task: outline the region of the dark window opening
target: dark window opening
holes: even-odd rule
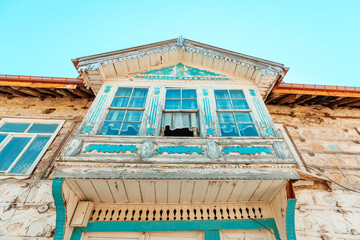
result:
[[[173,136],[188,137],[192,137],[194,136],[194,132],[189,130],[189,128],[184,128],[171,130],[169,126],[166,126],[164,132],[163,136]]]

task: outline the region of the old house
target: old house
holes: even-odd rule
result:
[[[358,239],[360,214],[359,176],[360,148],[359,122],[360,88],[286,84],[282,81],[288,69],[280,64],[181,38],[121,50],[73,59],[80,78],[71,79],[0,75],[1,108],[0,137],[1,196],[0,239],[160,239],[227,239]]]

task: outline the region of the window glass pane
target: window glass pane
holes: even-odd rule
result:
[[[229,95],[227,90],[214,90],[215,98],[218,99],[229,99]]]
[[[182,90],[182,98],[196,98],[196,90]]]
[[[30,140],[32,138],[16,137],[15,137],[11,139],[11,140],[0,153],[0,171],[6,171],[20,153],[26,145]]]
[[[221,135],[224,136],[239,136],[238,130],[235,124],[220,124]]]
[[[167,90],[166,93],[166,98],[176,98],[180,99],[180,90]]]
[[[118,89],[115,96],[128,96],[128,98],[131,94],[132,90],[132,88],[118,88]]]
[[[0,144],[7,136],[8,135],[1,134],[0,135]]]
[[[122,128],[120,136],[121,135],[137,135],[139,131],[140,128],[140,124],[142,123],[124,123]]]
[[[129,98],[127,98],[119,97],[121,98],[115,97],[111,105],[111,107],[127,107],[129,100]]]
[[[31,128],[29,129],[28,133],[50,133],[48,134],[54,133],[58,126],[58,124],[33,124]]]
[[[179,109],[181,108],[180,101],[181,100],[166,100],[165,103],[165,109]]]
[[[27,123],[6,123],[0,128],[0,132],[25,132],[25,131],[29,126],[31,124]]]
[[[182,103],[182,109],[197,109],[197,101],[195,100],[183,100]]]
[[[235,123],[235,120],[232,112],[218,112],[218,118],[220,123]]]
[[[247,100],[234,100],[232,101],[233,103],[234,109],[249,109],[249,107],[246,101]]]
[[[136,88],[135,88],[133,92],[132,97],[146,97],[148,92],[148,89]]]
[[[102,135],[118,135],[120,130],[121,124],[121,122],[105,122],[99,134]]]
[[[244,100],[245,96],[242,90],[230,90],[229,93],[230,91],[231,98],[243,98]]]
[[[236,120],[238,123],[247,122],[253,122],[251,117],[250,113],[242,113],[238,112],[236,113],[235,114]]]
[[[140,111],[128,111],[127,113],[124,121],[140,122],[142,118],[142,113],[144,112]]]
[[[110,110],[107,116],[106,120],[109,121],[123,121],[124,116],[125,114],[125,110]]]
[[[130,105],[129,103],[129,108],[143,108],[145,107],[146,99],[147,98],[131,98]]]
[[[232,109],[231,103],[230,100],[216,100],[216,103],[217,109]]]
[[[11,173],[24,174],[27,172],[34,162],[35,160],[43,149],[50,138],[50,136],[38,136],[33,142],[16,164],[10,171]]]
[[[253,124],[238,124],[240,130],[241,136],[258,136],[257,132]]]

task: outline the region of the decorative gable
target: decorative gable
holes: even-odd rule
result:
[[[213,72],[192,67],[185,65],[181,63],[177,63],[179,64],[175,65],[158,69],[142,72],[136,74],[134,78],[155,79],[163,79],[184,80],[230,80],[226,76],[221,74],[217,74]]]

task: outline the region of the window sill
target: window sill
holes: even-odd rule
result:
[[[0,174],[0,180],[11,179],[16,179],[21,180],[30,178],[31,177],[30,173],[29,175],[23,175],[7,174]]]

